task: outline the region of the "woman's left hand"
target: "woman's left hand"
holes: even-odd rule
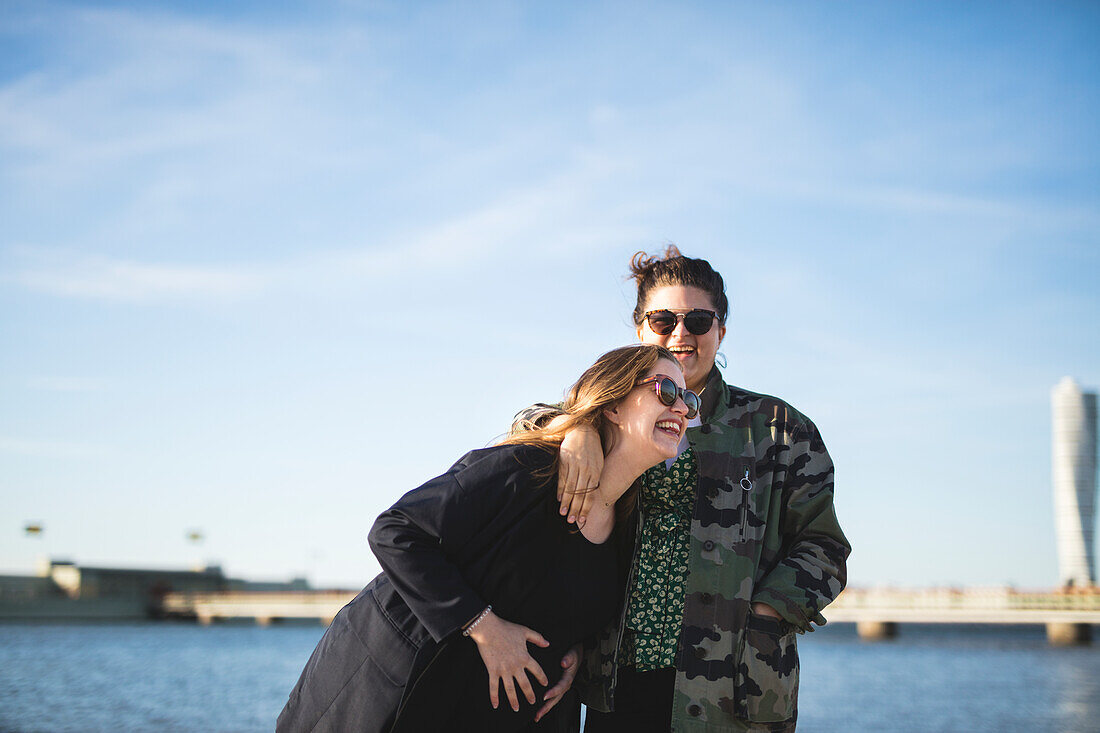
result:
[[[571,687],[579,668],[582,655],[582,646],[578,644],[567,652],[561,661],[561,665],[564,669],[563,675],[557,684],[546,692],[544,696],[545,703],[536,714],[534,721],[537,722],[557,704]]]

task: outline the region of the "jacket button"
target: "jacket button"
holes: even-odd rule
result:
[[[715,543],[711,540],[706,540],[703,544],[703,549],[707,552],[712,552],[715,548]]]
[[[695,652],[694,650],[695,655],[698,659],[702,659],[706,657],[707,651],[702,647],[695,647]]]
[[[702,604],[708,605],[712,603],[714,599],[712,595],[708,593],[704,593],[699,597]]]
[[[701,715],[702,711],[700,706],[696,704],[693,704],[688,707],[687,711],[689,715],[693,717],[697,717]]]

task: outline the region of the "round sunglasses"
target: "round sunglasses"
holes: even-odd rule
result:
[[[661,403],[667,406],[673,406],[680,396],[687,408],[686,419],[693,419],[699,413],[700,399],[697,394],[690,390],[681,388],[669,376],[659,374],[639,382],[634,386],[641,386],[651,383],[655,384],[655,391]]]
[[[658,335],[668,335],[675,329],[678,321],[683,318],[684,325],[688,332],[694,335],[703,335],[710,331],[717,315],[714,311],[702,309],[694,309],[686,313],[679,314],[667,309],[662,309],[646,312],[643,316],[643,320],[648,320],[650,329]]]

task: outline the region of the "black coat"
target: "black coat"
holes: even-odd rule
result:
[[[337,615],[310,658],[277,723],[277,731],[404,731],[455,730],[454,722],[433,718],[433,711],[449,709],[445,701],[456,693],[455,674],[487,676],[473,641],[461,635],[461,628],[491,603],[500,617],[543,631],[516,614],[521,603],[557,568],[547,560],[546,538],[561,535],[563,519],[558,515],[551,453],[532,446],[505,446],[474,451],[461,458],[449,471],[407,494],[376,520],[368,540],[384,571]],[[566,649],[581,639],[558,639],[546,650],[528,646],[554,685],[561,673],[559,662]],[[576,728],[576,701],[563,700],[547,730]],[[619,595],[615,597],[603,618],[584,619],[595,630],[614,612]],[[614,576],[604,579],[609,587],[617,584]],[[488,699],[487,683],[481,693]]]

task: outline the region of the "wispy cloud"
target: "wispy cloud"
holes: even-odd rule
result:
[[[646,240],[649,234],[625,212],[619,217],[613,211],[616,202],[599,197],[599,189],[617,165],[608,159],[582,161],[527,186],[490,196],[483,204],[442,219],[407,228],[379,241],[361,241],[338,247],[227,267],[144,261],[83,253],[80,249],[21,245],[8,248],[6,272],[0,279],[24,289],[52,296],[143,304],[164,302],[181,304],[238,300],[286,292],[326,293],[344,287],[359,289],[366,283],[387,280],[413,271],[474,266],[505,254],[529,251],[555,252],[563,255],[598,248],[615,248]]]
[[[286,90],[306,88],[319,74],[309,56],[290,50],[301,46],[303,35],[271,29],[240,30],[228,24],[202,23],[181,16],[47,5],[39,20],[86,43],[61,46],[65,56],[44,69],[14,79],[0,89],[0,145],[20,154],[8,164],[9,172],[31,181],[68,182],[108,174],[119,164],[151,164],[153,156],[216,148],[223,151],[246,145],[268,128],[257,122],[287,121],[275,109],[285,102]]]
[[[891,213],[960,216],[1017,223],[1040,222],[1047,226],[1077,227],[1081,226],[1100,227],[1100,217],[1094,208],[1082,205],[1042,201],[1032,197],[984,196],[918,187],[872,186],[846,185],[842,182],[837,183],[757,178],[742,182],[756,190],[766,190],[784,198],[801,199],[864,210]]]
[[[22,246],[11,249],[16,263],[4,278],[30,290],[58,296],[133,302],[146,302],[160,300],[231,299],[253,294],[264,288],[264,277],[257,273],[207,267],[145,263],[84,254],[75,251]]]
[[[482,205],[443,221],[432,223],[395,238],[379,251],[373,250],[349,254],[346,264],[357,262],[374,266],[382,259],[388,265],[407,267],[429,262],[439,267],[449,267],[459,262],[477,262],[504,251],[536,248],[562,253],[585,247],[615,247],[630,239],[644,236],[640,228],[627,224],[617,225],[595,210],[607,200],[598,200],[600,185],[614,166],[607,161],[581,163],[517,190],[505,191]]]

